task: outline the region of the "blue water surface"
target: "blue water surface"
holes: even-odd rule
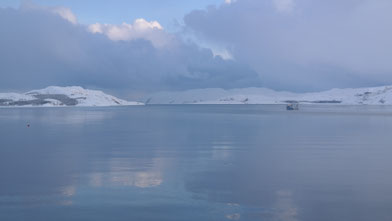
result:
[[[127,221],[134,220],[169,220],[210,221],[229,220],[304,221],[392,220],[392,107],[352,106],[301,106],[299,111],[286,111],[284,106],[278,105],[151,105],[144,106],[93,108],[0,108],[0,220],[95,220]]]

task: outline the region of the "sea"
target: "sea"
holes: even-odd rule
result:
[[[72,220],[89,221],[215,221],[234,220],[257,221],[388,221],[392,220],[392,106],[361,106],[301,105],[298,111],[287,111],[285,105],[148,105],[144,106],[37,108],[0,108],[0,221],[68,221]]]

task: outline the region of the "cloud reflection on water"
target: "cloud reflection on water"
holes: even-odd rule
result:
[[[292,198],[292,192],[287,190],[280,190],[276,192],[276,201],[275,206],[277,211],[275,213],[276,220],[283,221],[297,221],[298,210],[296,206],[295,207],[294,202]]]
[[[261,112],[256,114],[254,108],[263,110],[263,106],[242,106],[246,111],[230,106],[219,107],[193,106],[146,106],[144,110],[130,108],[111,110],[101,114],[102,110],[76,114],[102,116],[97,118],[74,116],[79,110],[67,108],[68,114],[60,108],[52,119],[59,119],[63,123],[46,122],[44,115],[52,110],[36,109],[34,114],[28,109],[13,114],[8,110],[0,111],[7,117],[15,114],[15,118],[0,118],[0,132],[3,144],[0,149],[0,220],[27,220],[13,218],[29,209],[26,213],[45,220],[47,214],[37,214],[41,211],[53,214],[52,220],[71,220],[73,215],[85,215],[88,220],[107,220],[116,215],[121,220],[246,220],[286,221],[309,220],[328,220],[330,213],[340,220],[345,216],[353,220],[370,220],[376,214],[378,220],[390,220],[389,210],[379,205],[387,205],[391,200],[391,179],[384,175],[391,172],[391,136],[387,136],[391,128],[391,119],[382,116],[312,113]],[[87,120],[82,123],[72,124],[73,120],[61,120],[64,114],[74,119],[83,118]],[[27,129],[23,123],[28,119],[40,122]],[[7,213],[12,206],[14,213],[7,217]]]
[[[139,163],[143,165],[140,160],[135,164],[135,159],[121,158],[113,158],[108,162],[109,172],[95,172],[90,174],[89,179],[89,184],[94,187],[113,186],[123,186],[143,188],[156,187],[162,184],[163,180],[163,175],[162,170],[165,164],[164,160],[156,158],[152,159],[149,163],[150,166],[143,168],[140,167]]]
[[[77,108],[73,107],[50,107],[46,108],[40,107],[34,107],[30,108],[26,107],[21,108],[5,108],[1,110],[2,114],[0,115],[0,119],[3,120],[22,121],[36,123],[55,124],[59,124],[82,125],[88,123],[97,122],[109,119],[115,115],[109,111],[102,111],[95,109],[95,110],[85,107]]]

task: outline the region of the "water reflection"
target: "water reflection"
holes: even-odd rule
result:
[[[212,159],[220,161],[220,160],[224,160],[226,161],[230,160],[233,156],[233,152],[234,148],[235,148],[233,144],[228,142],[213,142],[212,147]]]
[[[287,190],[281,190],[276,192],[276,201],[275,205],[276,209],[275,216],[275,220],[288,221],[297,221],[298,210],[294,203],[292,196],[292,192]]]
[[[238,213],[234,213],[236,214],[230,214],[226,215],[226,218],[230,220],[239,220],[241,217],[242,216]]]
[[[113,220],[230,220],[265,220],[269,221],[330,220],[389,220],[392,197],[392,178],[386,175],[392,172],[391,150],[392,137],[388,135],[392,128],[392,120],[386,112],[369,114],[364,112],[350,114],[346,111],[342,114],[333,110],[308,109],[294,113],[282,111],[278,107],[248,106],[148,106],[135,108],[103,109],[12,109],[0,110],[0,220]],[[25,128],[25,122],[33,122],[30,128]]]
[[[63,206],[69,206],[73,205],[73,201],[72,199],[73,197],[76,193],[76,187],[74,186],[67,186],[62,188],[61,187],[61,192],[62,198],[61,196],[58,202],[58,204],[59,204]]]
[[[70,111],[70,108],[57,108],[50,107],[46,108],[5,108],[1,109],[0,120],[7,121],[11,120],[14,121],[22,121],[31,123],[32,126],[43,123],[48,124],[70,124],[74,126],[81,125],[88,123],[98,122],[103,120],[112,118],[114,116],[112,112],[105,110],[111,108],[99,108],[95,109],[91,108],[76,108]]]
[[[134,186],[142,188],[152,187],[159,186],[162,182],[163,181],[161,176],[159,173],[149,172],[133,172],[135,173],[127,172],[115,172],[108,175],[111,176],[110,181],[114,184],[126,186]]]
[[[155,187],[161,185],[163,181],[163,175],[161,170],[165,169],[164,168],[164,160],[155,158],[156,159],[151,159],[151,166],[144,169],[140,169],[140,165],[134,163],[134,159],[120,158],[113,158],[109,160],[109,172],[97,172],[90,174],[90,185],[95,187],[110,186],[124,186],[144,188]],[[140,159],[138,162],[140,163]]]

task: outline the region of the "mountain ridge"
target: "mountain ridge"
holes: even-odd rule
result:
[[[153,94],[145,99],[147,104],[285,104],[290,103],[313,104],[331,104],[354,105],[392,105],[392,86],[381,86],[379,87],[353,88],[339,89],[332,89],[327,91],[307,93],[296,93],[284,91],[276,91],[266,88],[251,88],[233,89],[227,90],[219,88],[196,89],[180,92],[162,92]]]
[[[85,89],[79,86],[70,86],[64,87],[54,86],[50,86],[43,89],[35,90],[30,91],[25,93],[0,93],[0,106],[5,107],[30,106],[34,107],[41,106],[53,107],[60,106],[83,106],[87,107],[92,106],[112,106],[135,105],[143,105],[143,103],[137,102],[133,102],[120,99],[111,95],[106,94],[102,91],[96,90]]]

